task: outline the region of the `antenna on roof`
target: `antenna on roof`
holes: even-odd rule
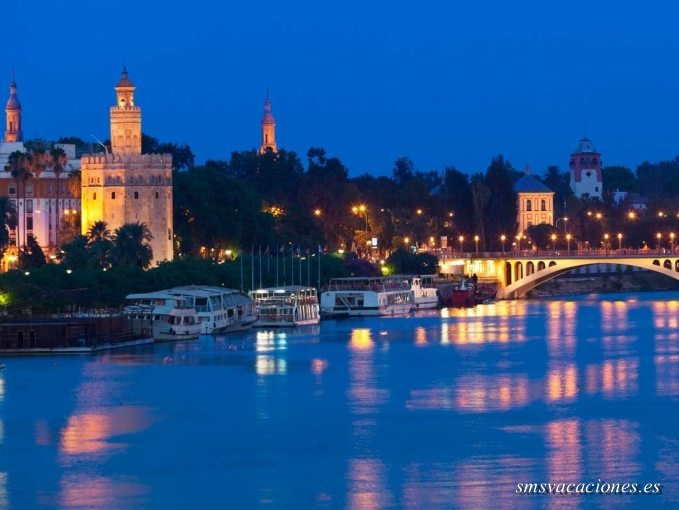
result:
[[[109,154],[108,149],[108,147],[101,142],[95,135],[91,134],[91,135],[99,144],[100,145],[105,149],[105,154],[107,155]]]

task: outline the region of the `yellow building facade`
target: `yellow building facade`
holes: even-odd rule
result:
[[[518,214],[517,221],[519,233],[524,233],[528,227],[545,223],[552,225],[554,224],[554,192],[536,178],[530,175],[530,167],[527,163],[525,174],[515,183],[515,191],[517,192],[518,208]]]
[[[83,156],[81,160],[82,187],[81,192],[82,221],[81,228],[84,235],[96,221],[104,221],[112,232],[126,223],[145,223],[153,236],[150,243],[153,253],[152,264],[173,260],[172,156],[168,154],[141,154],[141,108],[134,103],[134,87],[125,68],[116,87],[116,105],[110,108],[111,150],[105,154]]]
[[[260,153],[265,153],[267,149],[271,149],[273,152],[277,152],[277,147],[275,137],[275,121],[271,111],[271,103],[268,96],[268,88],[267,90],[267,96],[265,102],[265,112],[261,122],[262,140],[260,146]]]

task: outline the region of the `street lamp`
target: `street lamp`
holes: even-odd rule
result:
[[[502,253],[505,254],[505,247],[506,235],[502,234],[504,235],[501,235],[502,249]]]
[[[459,236],[460,247],[460,251],[462,254],[463,250],[463,244],[464,238],[463,236]]]
[[[661,233],[657,233],[657,235],[656,236],[658,241],[657,246],[658,254],[660,254],[660,247]]]
[[[356,214],[363,213],[365,217],[365,228],[366,234],[368,231],[368,222],[367,209],[364,204],[359,206],[353,206],[352,211]]]
[[[567,250],[569,256],[570,254],[570,246],[571,234],[567,234],[566,236],[567,242]]]
[[[671,247],[671,253],[673,253],[673,243],[675,235],[674,233],[670,233]]]
[[[552,234],[551,237],[553,245],[553,252],[555,252],[555,247],[556,235],[554,234]]]
[[[603,242],[605,243],[604,246],[606,255],[608,255],[609,251],[609,235],[607,232],[604,236],[605,241]]]
[[[476,245],[476,254],[478,254],[478,248],[479,236],[477,235],[476,234],[474,238]]]
[[[559,221],[563,221],[564,223],[564,235],[567,231],[567,225],[568,217],[562,217],[564,218],[559,218],[556,220],[555,227],[558,231],[558,225]]]
[[[520,244],[522,236],[520,232],[516,237],[517,241],[517,249],[520,255],[521,250],[521,246]]]
[[[619,251],[621,251],[621,244],[622,234],[620,233],[616,236],[618,237],[619,245]]]

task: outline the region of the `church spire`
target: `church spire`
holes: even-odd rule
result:
[[[271,103],[269,97],[269,89],[267,86],[267,90],[265,104],[265,111],[261,122],[262,140],[260,147],[260,153],[264,154],[269,147],[273,152],[277,152],[277,149],[275,139],[275,121],[271,111]]]
[[[6,125],[5,142],[19,142],[23,141],[23,136],[21,124],[21,106],[17,96],[17,86],[15,80],[15,72],[13,67],[12,70],[12,80],[10,84],[10,96],[6,106]]]
[[[525,175],[528,176],[530,175],[530,163],[528,157],[526,160],[525,173]]]

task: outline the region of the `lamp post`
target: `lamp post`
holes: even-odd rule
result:
[[[516,237],[517,241],[517,249],[520,255],[521,251],[521,246],[520,244],[522,236],[520,232]]]
[[[505,253],[505,245],[506,237],[503,233],[503,235],[501,235],[502,249],[503,256]]]
[[[464,238],[463,236],[459,236],[460,247],[460,251],[462,255],[463,249],[463,244]]]
[[[565,222],[564,223],[564,234],[568,233],[567,232],[567,225],[568,217],[557,218],[555,225],[555,227],[558,231],[558,223],[561,221]]]
[[[621,250],[621,244],[622,234],[620,233],[618,233],[617,238],[618,236],[619,246],[619,253]]]
[[[368,230],[368,222],[367,209],[364,204],[359,206],[353,206],[352,211],[356,214],[362,213],[365,217],[365,231],[367,234]]]
[[[567,242],[567,252],[569,256],[570,254],[570,246],[571,234],[567,234],[566,236]]]
[[[673,242],[675,235],[674,233],[670,233],[671,249],[671,253],[673,253]]]
[[[478,254],[478,250],[479,236],[477,235],[475,235],[474,240],[475,240],[476,248],[476,254]]]
[[[660,248],[661,234],[659,233],[658,232],[656,236],[658,241],[657,244],[657,249],[659,255],[660,253]]]
[[[609,235],[607,232],[604,236],[604,245],[605,253],[608,257],[609,251]]]
[[[553,234],[551,236],[553,247],[553,252],[555,252],[555,246],[556,236],[557,235]]]

